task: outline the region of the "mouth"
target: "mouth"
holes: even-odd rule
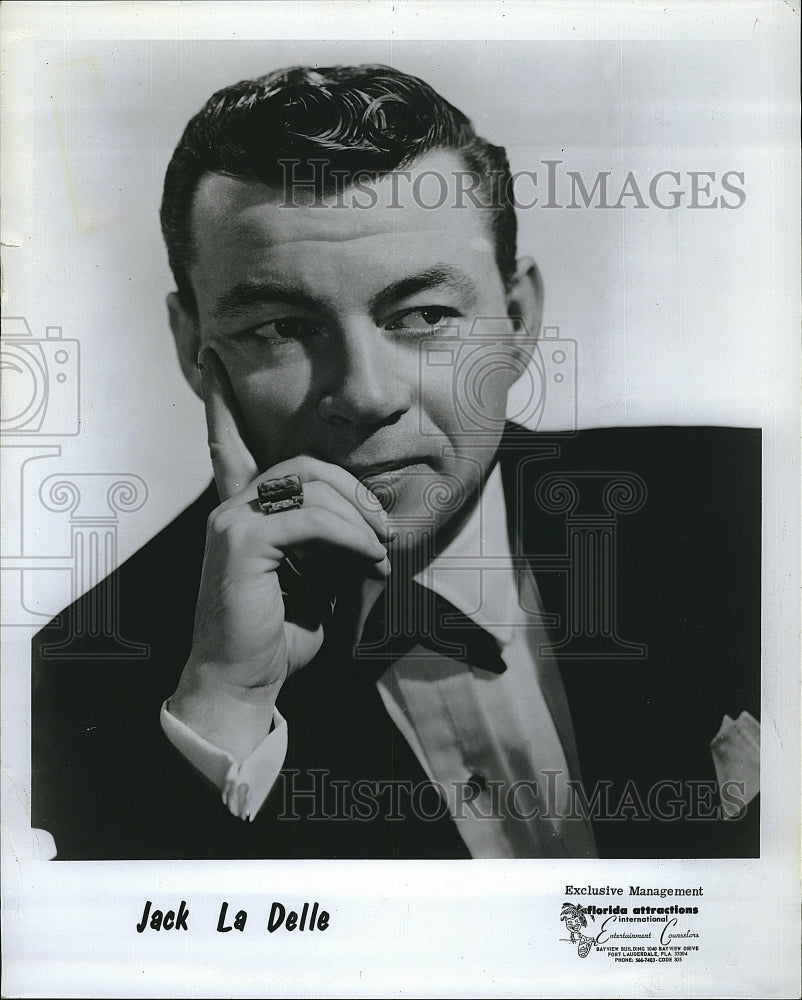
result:
[[[348,470],[366,487],[372,491],[383,486],[392,486],[412,475],[429,472],[433,472],[431,463],[420,456],[415,456],[408,458],[369,465],[355,466]]]
[[[357,478],[361,480],[368,478],[418,467],[426,463],[420,455],[412,457],[371,464],[358,464],[349,467],[348,471]]]
[[[386,510],[390,510],[395,504],[397,497],[397,489],[414,476],[432,472],[432,465],[419,456],[357,467],[350,471],[364,486],[377,496],[379,501]]]

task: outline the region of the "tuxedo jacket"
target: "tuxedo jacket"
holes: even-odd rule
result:
[[[722,819],[710,744],[726,713],[735,719],[744,710],[760,718],[760,430],[662,427],[588,430],[572,436],[542,435],[508,425],[499,450],[512,552],[529,561],[540,591],[549,639],[541,654],[557,658],[570,707],[583,780],[599,856],[626,858],[759,856],[758,798],[735,819]],[[213,788],[175,750],[160,730],[160,706],[174,691],[190,649],[208,514],[219,501],[213,486],[122,566],[34,637],[32,684],[32,825],[54,835],[59,859],[257,858],[467,858],[455,822],[422,797],[414,809],[406,798],[379,810],[344,811],[335,796],[358,780],[424,788],[427,779],[417,759],[385,710],[371,673],[343,649],[324,646],[313,662],[285,683],[277,705],[287,720],[289,745],[283,772],[254,822],[233,818]],[[302,792],[325,788],[326,805]]]

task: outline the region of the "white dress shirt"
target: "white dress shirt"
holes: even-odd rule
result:
[[[566,780],[580,778],[572,723],[556,665],[538,657],[538,647],[546,638],[539,618],[540,602],[530,569],[513,569],[500,469],[496,467],[489,477],[480,501],[458,535],[415,579],[436,592],[485,629],[498,641],[507,671],[498,675],[451,660],[445,669],[440,659],[432,668],[421,656],[399,658],[379,679],[378,687],[387,711],[412,748],[430,780],[439,784],[447,796],[449,811],[472,857],[596,857],[595,846],[588,821],[563,818],[572,811]]]

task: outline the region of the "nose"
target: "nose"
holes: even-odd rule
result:
[[[403,378],[400,352],[372,322],[352,324],[342,331],[329,356],[323,391],[318,407],[321,418],[330,421],[342,421],[356,427],[375,427],[394,423],[412,406],[411,384]]]

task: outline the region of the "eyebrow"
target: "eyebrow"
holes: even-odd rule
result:
[[[425,269],[417,274],[394,281],[375,295],[370,302],[371,312],[375,315],[398,301],[426,290],[447,287],[466,297],[468,306],[473,305],[477,294],[476,286],[472,279],[461,269],[445,264],[438,264]]]
[[[213,316],[218,319],[244,312],[250,307],[271,304],[282,304],[308,307],[315,300],[305,293],[288,287],[279,282],[260,280],[245,280],[237,284],[223,294],[210,310]]]
[[[211,309],[212,316],[219,319],[241,313],[254,306],[279,304],[309,308],[311,306],[326,310],[325,304],[305,291],[274,281],[249,279],[238,283],[222,295]],[[473,304],[478,293],[474,281],[462,270],[447,264],[436,264],[416,274],[394,281],[371,298],[369,305],[372,314],[376,315],[401,300],[426,290],[447,287],[466,297],[468,306]]]

